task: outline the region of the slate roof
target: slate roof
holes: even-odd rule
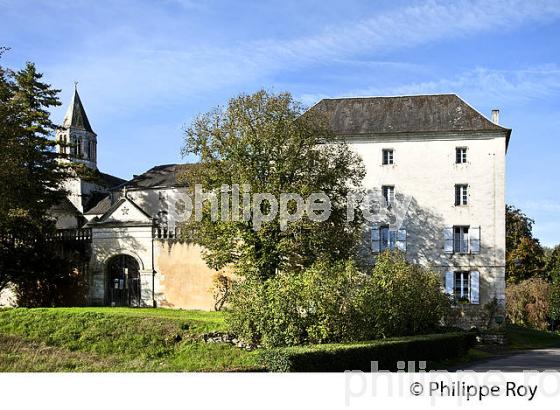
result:
[[[128,188],[149,188],[162,187],[185,186],[186,184],[179,181],[179,176],[188,168],[196,166],[196,164],[167,164],[153,167],[141,175],[137,175],[131,180],[113,188],[116,189],[120,189],[125,186]]]
[[[123,179],[112,175],[101,172],[99,172],[98,181],[102,185],[107,188],[112,188],[118,185],[122,185],[122,184],[127,181]]]
[[[63,127],[67,128],[72,127],[88,131],[94,133],[92,129],[88,119],[76,88],[72,100],[72,101],[67,111],[63,121]]]
[[[67,213],[77,215],[81,215],[80,211],[76,208],[72,202],[66,197],[63,198],[63,199],[54,205],[50,208],[51,211],[56,212]]]
[[[318,111],[326,115],[332,129],[338,135],[381,134],[392,133],[431,132],[493,131],[503,131],[507,133],[508,139],[511,130],[495,124],[473,108],[455,94],[438,94],[436,95],[425,95],[386,97],[368,97],[323,99],[310,109]]]
[[[111,196],[107,194],[95,193],[91,200],[90,200],[88,204],[89,206],[85,207],[86,211],[83,213],[86,215],[94,215],[103,214],[109,210],[112,205]]]

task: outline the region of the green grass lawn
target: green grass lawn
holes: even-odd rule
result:
[[[510,325],[506,329],[506,338],[509,349],[520,350],[560,347],[560,334],[558,333],[547,332],[519,326]]]
[[[219,312],[185,311],[162,309],[108,308],[56,308],[32,309],[18,308],[0,310],[0,371],[39,371],[43,372],[60,371],[241,371],[261,370],[257,364],[257,353],[243,350],[227,344],[206,344],[199,337],[206,332],[225,330],[225,315]]]

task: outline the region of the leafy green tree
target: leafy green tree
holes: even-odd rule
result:
[[[552,278],[560,274],[560,245],[558,245],[546,252],[546,266],[545,270]]]
[[[534,276],[541,276],[545,275],[545,257],[544,250],[538,239],[534,238],[532,232],[533,220],[524,214],[521,210],[507,204],[506,209],[506,278],[509,283],[516,283]]]
[[[241,214],[248,213],[252,218],[212,220],[207,211],[201,221],[189,220],[184,229],[185,237],[203,246],[206,250],[205,257],[210,266],[219,268],[232,264],[243,277],[254,276],[264,280],[283,270],[297,270],[311,265],[318,260],[342,260],[352,255],[360,239],[361,220],[359,216],[351,223],[346,223],[346,207],[348,195],[359,187],[365,172],[360,159],[343,141],[336,140],[325,119],[317,113],[307,111],[287,93],[272,94],[262,90],[250,95],[241,95],[230,100],[227,106],[199,116],[186,131],[183,153],[198,155],[200,164],[186,175],[188,181],[202,184],[204,191],[219,191],[223,185],[241,187],[241,196],[246,192],[243,186],[249,186],[252,193],[266,193],[278,200],[283,193],[295,193],[306,199],[312,193],[325,193],[331,200],[330,218],[324,222],[315,222],[304,216],[283,226],[279,216],[262,223],[260,229],[254,229],[255,209],[240,203]],[[263,201],[258,211],[267,215],[271,208],[270,201]],[[289,214],[295,213],[297,207],[295,201],[288,201]]]
[[[560,319],[560,245],[555,246],[547,256],[547,261],[546,270],[552,281],[550,288],[549,303],[549,314],[553,322],[554,327]]]

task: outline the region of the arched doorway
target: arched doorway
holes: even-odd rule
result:
[[[113,257],[107,262],[108,280],[108,299],[107,301],[109,306],[140,306],[141,299],[140,288],[140,272],[139,265],[135,258],[128,255],[121,254]]]

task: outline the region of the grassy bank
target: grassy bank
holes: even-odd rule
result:
[[[0,371],[240,371],[259,370],[255,352],[250,352],[225,344],[208,344],[200,341],[200,335],[213,331],[225,330],[224,314],[219,312],[179,311],[163,309],[98,308],[18,309],[0,310]]]
[[[201,337],[204,333],[226,331],[225,314],[220,312],[184,311],[160,309],[104,308],[63,308],[29,309],[20,308],[16,309],[0,309],[0,371],[26,372],[87,371],[111,372],[140,371],[264,371],[258,352],[250,352],[227,344],[202,342]],[[560,335],[509,325],[506,329],[507,347],[475,347],[464,356],[432,364],[436,369],[456,368],[460,365],[521,349],[560,347]]]

